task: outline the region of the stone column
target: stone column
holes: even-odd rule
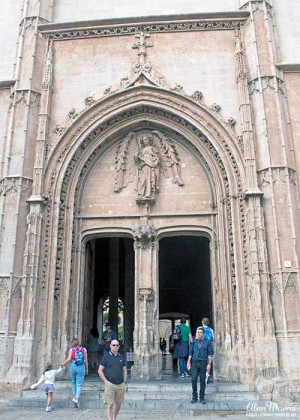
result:
[[[11,101],[8,119],[5,154],[3,158],[4,164],[4,178],[5,192],[14,191],[15,196],[12,202],[6,194],[3,203],[4,214],[3,225],[5,234],[0,241],[8,244],[9,259],[4,252],[0,258],[0,264],[4,272],[9,271],[12,279],[19,279],[10,288],[11,292],[10,305],[8,309],[9,326],[8,336],[14,337],[17,328],[17,335],[14,341],[14,347],[10,346],[8,354],[12,356],[13,362],[7,374],[7,381],[23,383],[35,374],[34,370],[35,358],[33,358],[35,341],[37,308],[37,292],[39,283],[40,243],[42,218],[45,202],[42,196],[43,171],[45,158],[45,146],[48,127],[51,89],[51,74],[43,72],[45,62],[51,60],[51,51],[46,59],[48,43],[46,39],[38,34],[38,24],[47,23],[51,20],[52,9],[50,0],[27,0],[22,2],[22,17],[18,39],[14,76],[16,81],[10,97]],[[8,343],[1,343],[1,348],[8,348]],[[14,294],[14,290],[19,290],[21,296]],[[29,205],[29,215],[27,205],[26,200]],[[5,363],[8,368],[10,363]]]
[[[135,361],[131,371],[133,379],[149,380],[162,379],[162,373],[161,358],[159,352],[159,335],[158,331],[159,313],[159,307],[158,266],[158,244],[156,230],[152,227],[148,225],[143,225],[134,231],[135,244],[134,242],[135,254],[135,318],[134,343]]]
[[[276,40],[274,13],[270,2],[263,0],[248,0],[244,7],[250,12],[249,23],[242,28],[244,42],[250,100],[252,111],[258,184],[263,194],[263,209],[266,222],[265,238],[261,236],[264,231],[262,208],[258,197],[249,195],[248,215],[250,232],[249,247],[251,251],[249,258],[249,266],[252,267],[251,280],[248,287],[253,296],[254,307],[260,298],[260,313],[252,311],[255,319],[251,331],[256,337],[263,336],[263,342],[257,345],[258,353],[256,359],[258,370],[262,383],[271,376],[274,383],[270,385],[271,392],[276,393],[276,385],[274,364],[276,353],[278,370],[284,368],[286,376],[291,378],[294,374],[299,377],[300,367],[300,357],[286,357],[287,354],[299,354],[299,345],[290,335],[299,333],[300,322],[295,319],[294,313],[300,302],[299,289],[300,274],[299,269],[299,257],[300,251],[296,236],[299,229],[299,218],[296,211],[299,206],[299,197],[295,184],[296,172],[293,140],[289,125],[283,74],[275,64],[281,61]],[[270,297],[270,286],[277,290],[284,290],[285,279],[292,273],[296,284],[288,288],[293,290],[293,304],[286,308],[283,296],[279,296],[276,291],[276,299],[272,300],[273,307],[271,312]],[[294,321],[291,329],[288,328],[289,319]],[[285,394],[285,383],[280,379],[283,385],[281,387]],[[258,356],[264,348],[264,356]],[[275,331],[272,324],[275,319]],[[268,336],[268,345],[264,340]],[[268,252],[264,257],[263,252]]]

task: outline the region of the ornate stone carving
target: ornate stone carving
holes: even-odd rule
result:
[[[59,135],[60,136],[65,132],[66,128],[62,126],[59,124],[58,124],[53,128],[53,132]]]
[[[26,178],[10,177],[6,177],[8,178],[3,178],[0,183],[0,195],[6,196],[8,192],[14,192],[16,193],[22,191],[20,192],[28,190],[28,193],[31,193],[32,185],[32,179]]]
[[[299,288],[297,280],[297,273],[295,272],[287,272],[289,273],[283,272],[283,291],[286,295],[288,293],[290,294],[296,293],[294,292],[299,293]]]
[[[78,117],[78,113],[76,112],[75,108],[73,108],[69,111],[68,116],[69,117],[71,121],[73,121]]]
[[[138,295],[140,300],[144,300],[149,301],[149,302],[154,300],[154,290],[151,288],[139,288],[137,292]]]
[[[146,33],[169,32],[173,32],[219,30],[233,30],[241,28],[245,23],[247,19],[247,15],[241,18],[229,19],[206,20],[202,19],[190,21],[164,22],[145,24],[125,24],[122,26],[118,25],[114,26],[115,25],[97,27],[93,27],[82,29],[68,30],[70,29],[63,29],[49,32],[46,30],[41,29],[41,32],[45,34],[50,40],[60,40],[77,38],[102,37],[126,35],[134,35],[141,32]]]
[[[236,121],[233,117],[229,117],[231,118],[228,118],[227,123],[230,128],[233,129],[236,123]]]
[[[85,98],[85,105],[89,107],[90,106],[94,104],[96,102],[94,98],[92,97],[94,96],[89,96]]]
[[[219,112],[221,108],[220,105],[219,105],[215,103],[213,104],[212,104],[210,108],[213,113],[215,113]]]
[[[191,95],[191,98],[195,100],[196,102],[201,103],[201,100],[203,96],[202,92],[201,92],[197,90]]]
[[[129,184],[135,180],[137,195],[137,202],[141,203],[147,201],[152,202],[159,190],[159,170],[161,169],[166,178],[172,177],[173,182],[181,186],[183,185],[183,180],[181,175],[180,160],[175,146],[165,135],[155,130],[151,132],[135,133],[129,133],[117,148],[115,171],[116,169],[114,191],[119,192]]]
[[[44,74],[42,86],[43,90],[46,90],[51,88],[52,86],[53,68],[52,70],[52,46],[53,42],[52,41],[49,43],[49,47],[47,55],[46,62],[44,70]]]
[[[149,249],[155,246],[155,242],[157,237],[157,231],[152,226],[146,225],[142,225],[144,226],[139,226],[134,232],[135,248]]]
[[[133,69],[135,73],[138,73],[142,71],[146,73],[150,73],[152,68],[151,64],[147,61],[147,48],[151,47],[154,45],[153,44],[146,41],[146,38],[148,38],[151,36],[148,34],[143,32],[139,32],[141,33],[135,35],[135,38],[139,38],[139,41],[133,44],[132,47],[134,49],[138,49],[138,54],[139,60],[138,62],[134,64]]]
[[[226,193],[225,204],[224,203],[229,223],[228,228],[230,255],[232,280],[233,286],[233,299],[236,300],[235,281],[235,253],[233,236],[232,213],[229,183],[227,173],[221,158],[218,152],[208,138],[199,130],[186,120],[171,112],[162,110],[158,108],[144,105],[141,105],[125,111],[107,120],[99,126],[90,134],[71,160],[67,169],[62,187],[61,196],[61,203],[65,202],[68,183],[76,163],[81,156],[84,143],[88,145],[100,136],[102,132],[116,124],[120,124],[124,120],[140,114],[148,114],[153,115],[157,114],[162,118],[182,126],[196,136],[215,161],[221,172]],[[214,134],[222,144],[232,163],[238,184],[239,194],[239,208],[241,215],[241,226],[243,241],[244,266],[247,267],[246,254],[246,243],[244,198],[242,184],[238,166],[225,138],[215,129]],[[93,151],[81,172],[76,190],[79,189],[80,180],[84,175],[91,161],[99,154],[100,149],[106,147],[106,143],[104,142]],[[208,173],[211,173],[210,167],[205,158],[195,146],[185,138],[190,147],[198,156],[206,167]],[[45,235],[45,257],[49,253],[49,241],[50,209],[46,216],[46,220],[45,225],[49,227]],[[60,205],[59,215],[58,232],[64,233],[64,222],[65,205]],[[56,274],[56,296],[58,299],[60,287],[60,276],[61,264],[60,259],[57,261]],[[96,119],[99,113],[105,112],[102,106],[99,111],[95,112],[88,121],[88,125]],[[61,233],[58,238],[57,247],[58,251],[62,250],[63,246],[63,236]],[[46,282],[47,264],[47,256],[44,260],[43,277],[43,281]],[[71,144],[67,143],[65,147],[62,151],[60,157],[57,161],[57,166]],[[79,136],[81,131],[86,125],[81,125],[75,135]],[[110,106],[116,106],[118,102],[114,102],[110,105],[105,105],[105,109],[109,109]],[[49,209],[51,205],[51,187],[48,192],[49,198]],[[73,227],[73,243],[75,243],[75,230]],[[56,168],[53,168],[53,179],[55,179]],[[73,248],[71,260],[74,261]],[[76,192],[74,202],[76,203]],[[180,103],[176,103],[180,108]]]
[[[297,175],[294,169],[288,168],[288,171],[290,184],[295,185],[297,185]]]
[[[261,187],[269,186],[271,181],[270,180],[269,174],[267,170],[262,170],[260,174],[259,175],[259,180],[258,184],[260,188]]]
[[[244,148],[243,135],[239,135],[237,139],[238,139],[238,144],[243,154],[244,154]]]
[[[281,167],[276,167],[278,168],[272,168],[272,171],[273,183],[284,182],[286,182],[285,177],[285,168]]]
[[[25,90],[14,90],[10,96],[10,102],[9,109],[13,106],[28,104],[26,105],[32,105],[32,104],[38,107],[40,103],[40,93],[32,90],[27,89]]]

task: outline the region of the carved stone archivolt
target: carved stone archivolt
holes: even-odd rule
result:
[[[159,192],[159,176],[161,171],[166,178],[171,178],[173,182],[182,187],[183,181],[181,174],[180,159],[176,147],[164,134],[156,130],[149,132],[136,133],[131,132],[122,140],[117,149],[116,158],[114,191],[118,192],[134,181],[137,194],[136,200],[138,203],[153,202],[157,193]]]
[[[142,114],[158,115],[158,116],[181,126],[193,133],[211,156],[216,163],[222,175],[223,183],[226,192],[225,206],[228,222],[228,228],[232,281],[235,288],[235,261],[234,238],[232,222],[232,201],[227,173],[223,162],[217,150],[209,140],[203,133],[190,123],[177,115],[151,106],[138,106],[112,117],[96,128],[86,139],[70,161],[68,168],[66,170],[64,179],[61,190],[58,229],[58,234],[57,249],[58,257],[56,263],[56,280],[55,282],[56,296],[60,295],[60,287],[63,256],[63,241],[64,223],[66,207],[67,188],[74,169],[82,154],[82,151],[96,140],[106,129],[127,119]],[[239,203],[238,207],[241,213],[241,226],[243,238],[243,250],[244,258],[246,259],[245,241],[246,233],[245,225],[244,194],[238,165],[230,148],[227,144],[225,139],[220,134],[215,133],[227,152],[237,179],[238,190],[237,199]],[[108,145],[104,142],[95,149],[88,160],[91,161],[99,154],[101,149],[105,149]],[[204,164],[207,160],[192,143],[185,139],[186,143],[197,153]],[[66,144],[57,162],[59,162],[70,146]],[[87,161],[79,177],[83,177],[89,166]],[[48,239],[46,234],[45,241],[45,252],[48,253],[47,248]],[[50,225],[50,212],[48,217],[46,216],[46,225]],[[56,171],[54,168],[53,173],[53,182],[54,180]],[[210,173],[209,164],[205,164]],[[73,250],[71,260],[74,261]],[[49,196],[51,196],[51,190],[49,190]],[[73,235],[75,235],[75,229],[73,229]],[[76,213],[76,206],[73,211]],[[46,269],[43,270],[45,276]],[[72,241],[75,243],[74,236]],[[169,144],[164,140],[167,146]],[[137,153],[139,148],[137,145]],[[247,266],[245,259],[245,267]],[[136,165],[135,169],[139,168]],[[120,159],[120,166],[122,161]]]

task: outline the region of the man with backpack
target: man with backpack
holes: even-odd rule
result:
[[[179,358],[180,377],[183,378],[186,376],[190,376],[187,369],[187,360],[189,352],[189,345],[192,341],[192,336],[191,332],[190,327],[186,326],[186,319],[182,318],[179,326],[175,327],[173,334],[173,341],[176,333],[178,341],[175,348],[174,356]],[[177,329],[175,333],[176,327]]]
[[[209,319],[207,318],[203,318],[202,321],[202,326],[204,330],[204,339],[211,341],[212,344],[214,340],[214,332],[212,328],[208,326],[209,322]]]

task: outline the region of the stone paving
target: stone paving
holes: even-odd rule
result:
[[[82,419],[86,420],[103,419],[107,419],[105,410],[100,410],[84,409],[86,410],[64,409],[54,410],[47,414],[44,409],[31,408],[29,409],[14,409],[1,406],[0,409],[0,420],[17,420],[21,419],[40,420],[49,419],[70,420],[75,420]],[[177,411],[178,412],[166,411],[159,412],[143,411],[144,412],[124,411],[121,410],[118,416],[118,420],[149,420],[170,419],[182,419],[186,420],[191,419],[197,419],[222,420],[226,419],[235,420],[247,419],[246,413],[231,414],[223,412],[216,413],[212,412],[207,412],[197,413]]]

